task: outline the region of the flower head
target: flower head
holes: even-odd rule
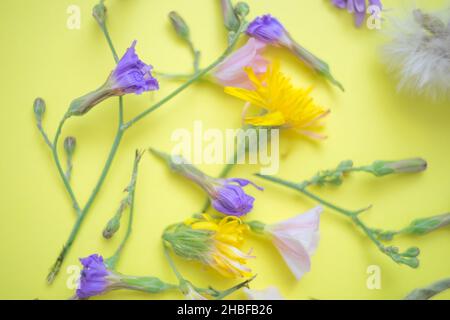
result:
[[[321,127],[319,120],[325,117],[329,112],[316,104],[310,96],[312,88],[304,89],[294,88],[289,78],[280,72],[279,64],[275,63],[270,66],[265,74],[259,77],[254,72],[250,67],[245,69],[255,89],[253,90],[231,87],[226,87],[225,92],[231,95],[246,101],[265,110],[265,114],[253,117],[247,117],[244,119],[245,123],[257,126],[265,126],[292,129],[299,133],[316,138],[323,137],[315,131]]]
[[[117,65],[115,69],[112,73],[109,80],[111,83],[111,88],[115,93],[115,95],[122,95],[130,93],[141,94],[146,91],[157,90],[159,89],[158,81],[152,76],[151,71],[153,67],[144,63],[144,62],[140,60],[135,51],[135,48],[137,41],[134,41],[131,46],[126,52]]]
[[[253,205],[255,198],[245,193],[243,187],[250,184],[259,190],[263,190],[263,189],[250,181],[245,179],[229,178],[231,179],[217,179],[211,191],[208,192],[211,199],[213,207],[218,211],[227,215],[237,216],[239,217],[247,214],[253,209]]]
[[[135,51],[136,40],[126,52],[108,78],[104,85],[98,89],[81,97],[76,99],[71,104],[67,116],[79,116],[85,114],[96,105],[106,99],[113,96],[120,96],[132,93],[137,94],[141,94],[146,91],[158,90],[159,86],[158,81],[151,75],[152,66],[146,64],[140,60]]]
[[[244,241],[244,233],[249,229],[238,217],[225,217],[218,220],[214,219],[208,215],[204,214],[200,219],[191,219],[179,225],[173,230],[166,231],[163,236],[164,240],[170,243],[173,249],[176,254],[187,259],[197,260],[211,267],[226,277],[246,277],[251,275],[251,270],[245,265],[247,261],[251,256],[242,252],[240,248]]]
[[[289,36],[286,30],[279,20],[269,14],[255,18],[251,23],[250,23],[246,31],[248,35],[266,43],[274,45],[281,45],[290,46],[290,41]]]
[[[239,27],[239,20],[234,10],[231,0],[221,0],[222,14],[223,14],[224,22],[225,27],[230,31],[236,31]]]
[[[366,0],[332,0],[332,3],[337,7],[341,9],[347,9],[349,13],[353,13],[355,18],[355,23],[357,27],[360,27],[364,21],[366,14]],[[382,8],[381,0],[369,0],[369,6],[376,6]]]
[[[424,96],[433,101],[450,101],[450,10],[445,9],[431,13],[425,12],[419,9],[415,9],[404,18],[391,16],[387,34],[392,38],[383,48],[383,59],[389,69],[398,79],[398,90],[403,90],[415,96]]]
[[[252,210],[255,198],[244,192],[244,186],[251,185],[260,190],[264,190],[249,180],[236,178],[219,179],[207,175],[191,164],[185,159],[180,156],[173,156],[151,149],[151,152],[157,156],[162,158],[168,163],[172,170],[194,182],[204,190],[208,195],[214,208],[223,214],[240,217],[248,213]]]
[[[83,266],[79,283],[74,299],[86,299],[106,293],[110,291],[121,289],[133,290],[150,293],[159,293],[169,289],[172,286],[155,277],[146,277],[132,276],[120,274],[114,271],[108,266],[108,262],[111,262],[111,258],[104,261],[103,257],[97,254],[93,254],[85,258],[79,259]]]
[[[80,299],[85,299],[94,296],[100,295],[108,291],[113,284],[118,282],[118,278],[109,270],[105,264],[102,256],[94,254],[85,258],[79,259],[83,266],[83,268],[78,288],[76,291],[76,296]]]
[[[39,124],[37,125],[41,125],[43,116],[46,110],[46,105],[45,101],[41,98],[36,98],[33,105],[34,115],[35,113],[36,122]]]
[[[270,15],[265,15],[258,17],[248,25],[246,32],[248,35],[270,45],[286,47],[296,56],[308,66],[327,79],[333,84],[339,87],[343,92],[344,90],[342,84],[337,81],[332,75],[329,65],[324,61],[319,58],[295,41],[290,34],[281,23],[280,21]]]
[[[250,67],[254,70],[255,74],[260,75],[266,72],[269,63],[261,54],[265,47],[265,43],[251,37],[246,44],[231,55],[222,63],[217,67],[214,73],[214,76],[219,83],[224,86],[230,86],[251,89],[252,85],[247,74],[244,70],[244,67]]]
[[[298,280],[306,273],[310,271],[311,256],[315,251],[318,245],[319,239],[319,229],[320,215],[323,209],[319,206],[295,217],[273,225],[266,226],[264,231],[271,235],[275,246],[281,254],[291,271]]]

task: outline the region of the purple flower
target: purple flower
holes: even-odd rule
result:
[[[252,210],[255,199],[251,196],[246,194],[242,188],[250,184],[259,190],[263,190],[264,189],[245,179],[229,178],[231,179],[217,179],[215,187],[208,192],[213,206],[216,210],[227,215],[240,217],[248,213]]]
[[[117,65],[115,69],[112,73],[108,81],[110,81],[112,90],[116,91],[116,95],[122,95],[131,93],[140,94],[147,91],[158,90],[159,86],[157,79],[153,78],[151,71],[153,67],[144,63],[144,62],[140,60],[135,51],[136,39],[126,52]]]
[[[110,75],[104,85],[96,90],[76,99],[71,104],[67,116],[79,116],[85,114],[96,105],[106,99],[113,96],[121,96],[132,93],[137,94],[142,94],[143,92],[157,90],[159,89],[159,82],[151,75],[152,66],[146,64],[140,60],[135,51],[136,41],[134,41],[131,46],[122,57],[115,68]]]
[[[256,18],[255,20],[250,23],[246,31],[248,35],[266,43],[274,45],[280,44],[282,45],[289,46],[290,40],[286,30],[282,24],[275,18],[268,14]]]
[[[78,288],[76,291],[76,296],[80,299],[87,299],[87,298],[105,293],[114,282],[114,274],[108,270],[103,260],[102,256],[94,254],[88,257],[79,259],[83,266],[83,270],[82,270]]]
[[[97,254],[93,254],[85,258],[79,259],[83,266],[76,294],[72,299],[76,300],[81,299],[86,299],[106,293],[110,291],[124,289],[152,293],[159,293],[172,288],[172,286],[167,284],[156,277],[146,277],[132,276],[120,274],[107,267],[108,260],[110,263],[112,258],[109,258],[105,263],[103,257]]]
[[[344,90],[343,85],[333,77],[329,66],[327,63],[319,58],[295,41],[279,20],[269,14],[255,18],[247,28],[246,33],[250,36],[270,45],[286,47],[295,55],[308,66],[324,77],[333,84],[339,87],[343,92]]]
[[[348,13],[353,13],[355,17],[355,23],[357,27],[360,27],[364,21],[366,14],[366,0],[332,0],[332,3],[337,7],[341,9],[347,9]],[[376,6],[382,9],[381,0],[369,0],[369,6]]]
[[[246,214],[252,210],[255,199],[251,196],[245,193],[243,187],[250,184],[259,190],[264,190],[250,181],[245,179],[234,178],[222,179],[212,177],[204,173],[181,156],[171,155],[153,149],[149,149],[154,155],[164,160],[173,171],[181,175],[195,183],[203,189],[208,195],[214,208],[223,214],[240,217]]]

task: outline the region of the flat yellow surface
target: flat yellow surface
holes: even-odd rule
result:
[[[65,299],[74,293],[67,286],[67,266],[78,265],[78,258],[97,252],[109,257],[114,251],[125,228],[110,242],[100,237],[103,226],[112,215],[128,182],[135,149],[152,146],[165,151],[172,149],[171,134],[177,128],[192,129],[194,120],[202,120],[206,128],[239,128],[242,102],[224,94],[221,88],[200,83],[179,96],[127,132],[107,179],[56,281],[49,287],[44,280],[76,218],[48,150],[35,127],[32,108],[34,97],[41,96],[48,102],[44,125],[51,136],[72,99],[100,86],[115,65],[103,36],[89,13],[96,0],[1,0],[0,5],[1,123],[0,200],[0,299]],[[327,120],[326,134],[330,137],[324,142],[312,142],[301,137],[283,136],[281,142],[282,158],[279,176],[299,181],[308,178],[318,170],[334,167],[340,160],[351,159],[358,165],[367,164],[377,159],[394,159],[421,156],[429,160],[429,170],[422,174],[378,179],[363,174],[351,176],[342,187],[317,190],[321,195],[351,209],[373,204],[374,208],[362,217],[369,225],[389,229],[399,228],[416,218],[443,213],[449,210],[450,170],[450,107],[448,103],[434,104],[397,93],[394,79],[388,75],[380,61],[379,49],[385,40],[381,32],[355,29],[350,15],[331,6],[329,1],[305,0],[250,0],[251,17],[269,12],[278,17],[299,41],[330,64],[334,73],[347,89],[344,94],[328,86],[283,49],[270,49],[267,56],[281,60],[283,70],[300,86],[315,85],[314,98],[333,111]],[[297,283],[274,248],[267,242],[249,239],[245,248],[253,248],[257,258],[249,263],[258,276],[252,286],[258,290],[274,284],[288,299],[400,299],[414,288],[423,286],[450,275],[450,236],[448,228],[422,238],[401,238],[394,242],[402,248],[416,245],[421,248],[421,266],[416,270],[397,265],[381,253],[345,218],[327,210],[321,220],[321,242],[312,262],[312,271]],[[190,24],[194,41],[202,51],[202,66],[214,60],[225,49],[226,38],[217,1],[207,0],[108,0],[110,33],[121,56],[135,38],[140,57],[164,72],[189,72],[191,63],[189,51],[177,40],[166,18],[168,12],[176,8]],[[123,273],[137,275],[154,275],[172,283],[176,280],[164,259],[160,238],[164,226],[184,219],[200,209],[205,197],[200,190],[171,173],[161,162],[146,154],[142,162],[136,194],[136,217],[133,233],[117,269]],[[113,139],[117,116],[117,99],[110,99],[84,117],[69,120],[62,136],[73,135],[78,139],[73,180],[74,189],[82,203],[87,199],[98,177]],[[316,203],[283,188],[258,180],[267,189],[262,193],[248,189],[257,198],[254,211],[248,217],[271,223],[310,209]],[[197,264],[176,259],[179,267],[185,276],[199,285],[225,288],[236,283],[219,277],[216,273]],[[176,87],[177,83],[161,81],[162,90],[154,94],[125,97],[126,118],[135,115]],[[385,0],[389,12],[403,11],[415,2],[427,8],[436,8],[448,2],[441,0],[405,1]],[[151,296],[139,293],[115,292],[103,297],[110,299],[181,299],[177,292]],[[374,264],[381,268],[382,286],[381,290],[369,290],[366,285],[367,267]],[[68,6],[74,4],[81,8],[81,30],[71,30],[66,27]],[[232,176],[256,179],[252,175],[258,167],[243,165],[232,170]],[[214,176],[222,169],[220,165],[200,167]],[[450,299],[449,291],[437,298]],[[234,298],[244,298],[239,292]]]

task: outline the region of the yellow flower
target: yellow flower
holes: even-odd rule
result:
[[[232,216],[227,216],[220,220],[216,220],[206,214],[200,219],[192,219],[186,222],[193,230],[204,231],[210,232],[210,236],[211,244],[207,253],[203,255],[201,261],[210,266],[226,277],[246,277],[251,276],[251,269],[245,266],[247,259],[252,258],[251,256],[242,252],[240,248],[244,240],[244,233],[248,230],[248,226],[242,222],[239,218]]]
[[[253,85],[255,90],[249,90],[241,88],[229,87],[224,88],[226,93],[241,99],[262,108],[267,112],[259,116],[251,117],[245,117],[245,123],[256,126],[276,127],[292,129],[299,133],[314,138],[323,138],[323,136],[315,131],[321,128],[320,120],[326,116],[329,112],[316,104],[310,96],[312,88],[304,89],[294,87],[291,82],[281,71],[278,63],[273,63],[263,75],[258,77],[250,67],[244,69]]]

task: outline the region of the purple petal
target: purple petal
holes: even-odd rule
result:
[[[271,44],[279,44],[281,40],[285,37],[286,31],[283,25],[275,18],[268,14],[255,18],[249,25],[246,31],[248,35],[257,39],[263,42]]]
[[[332,0],[332,3],[337,7],[341,9],[345,9],[347,6],[347,0]]]
[[[233,182],[237,183],[241,186],[244,187],[250,184],[251,185],[255,187],[257,189],[263,192],[264,188],[257,185],[251,181],[246,179],[234,178],[229,178],[224,181],[229,182]]]
[[[358,27],[360,27],[363,23],[365,19],[366,15],[365,12],[356,12],[354,13],[355,19],[355,25]]]
[[[126,52],[117,65],[111,76],[113,84],[112,88],[122,94],[126,94],[131,93],[140,94],[146,91],[156,90],[159,89],[159,82],[152,76],[151,71],[154,68],[150,65],[148,65],[141,61],[135,51],[136,41],[134,41],[131,46]]]
[[[238,217],[242,216],[246,214],[252,210],[255,199],[245,193],[241,187],[236,185],[228,184],[221,187],[217,190],[217,194],[212,200],[212,204],[214,208],[218,211],[228,215],[238,216]]]
[[[80,259],[81,264],[82,263],[83,267],[79,284],[76,294],[81,300],[87,298],[104,293],[107,288],[109,283],[106,277],[110,274],[105,265],[103,261],[103,257],[96,254],[94,254],[88,257]]]
[[[365,13],[366,11],[366,0],[353,0],[354,2],[355,11],[361,13]]]

